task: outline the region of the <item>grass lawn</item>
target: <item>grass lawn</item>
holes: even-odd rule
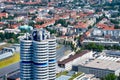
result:
[[[61,48],[62,46],[58,44],[56,48],[57,49]]]
[[[56,76],[57,78],[61,76],[62,75],[67,75],[68,71],[64,71],[64,72],[57,73]]]
[[[20,61],[20,54],[19,53],[15,53],[13,56],[2,60],[0,60],[0,68],[3,68],[17,62]]]
[[[68,80],[73,80],[74,79],[83,73],[79,72],[77,73],[72,75],[72,77]]]

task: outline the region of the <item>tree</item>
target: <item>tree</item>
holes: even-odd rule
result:
[[[76,49],[73,43],[71,42],[70,41],[70,46],[72,51],[75,51]]]
[[[112,46],[104,46],[105,49],[112,50],[110,49],[116,50],[120,50],[120,46],[118,45],[114,45]]]
[[[114,74],[111,73],[101,79],[102,80],[116,80],[117,78],[118,77]]]
[[[5,39],[5,37],[3,33],[0,33],[0,41],[6,40]]]
[[[38,17],[36,15],[35,17],[35,13],[33,17],[32,15],[32,20],[36,20],[34,19]]]
[[[56,32],[56,30],[48,29],[50,28],[46,27],[46,30],[50,32],[50,34],[55,34]]]
[[[32,26],[33,28],[35,24],[32,20],[31,22],[28,23],[28,25]]]
[[[60,19],[56,21],[55,24],[55,25],[60,24],[65,27],[66,27],[71,23],[68,22],[64,19]]]
[[[117,78],[117,80],[120,80],[120,72],[119,75]]]
[[[97,49],[99,52],[103,52],[101,51],[104,50],[104,46],[100,45],[98,45]]]
[[[84,46],[85,49],[97,51],[101,52],[104,48],[104,46],[95,44],[96,43],[89,43],[89,44]]]
[[[42,21],[40,22],[35,23],[38,25],[41,25],[45,23]]]
[[[88,29],[91,29],[92,27],[93,26],[89,26]]]
[[[1,33],[0,34],[0,41],[6,40],[8,43],[18,43],[19,41],[19,39],[17,38],[19,35],[20,34],[8,33],[3,33],[5,34]]]
[[[51,15],[54,13],[51,11],[49,11],[48,14]]]

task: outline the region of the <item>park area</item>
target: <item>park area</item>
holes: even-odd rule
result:
[[[56,74],[56,79],[54,80],[73,80],[82,74],[82,72],[72,72],[64,71]]]

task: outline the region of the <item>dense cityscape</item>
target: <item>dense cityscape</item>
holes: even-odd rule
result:
[[[120,80],[120,0],[0,0],[0,80]]]

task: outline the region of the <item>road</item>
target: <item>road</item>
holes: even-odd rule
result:
[[[57,61],[63,57],[65,52],[65,51],[70,50],[70,47],[62,45],[62,47],[56,51],[56,55],[58,55],[56,57]]]
[[[8,73],[14,72],[20,69],[20,66],[18,61],[17,63],[11,64],[11,65],[4,68],[0,69],[0,77],[5,75],[6,74],[10,74]]]

